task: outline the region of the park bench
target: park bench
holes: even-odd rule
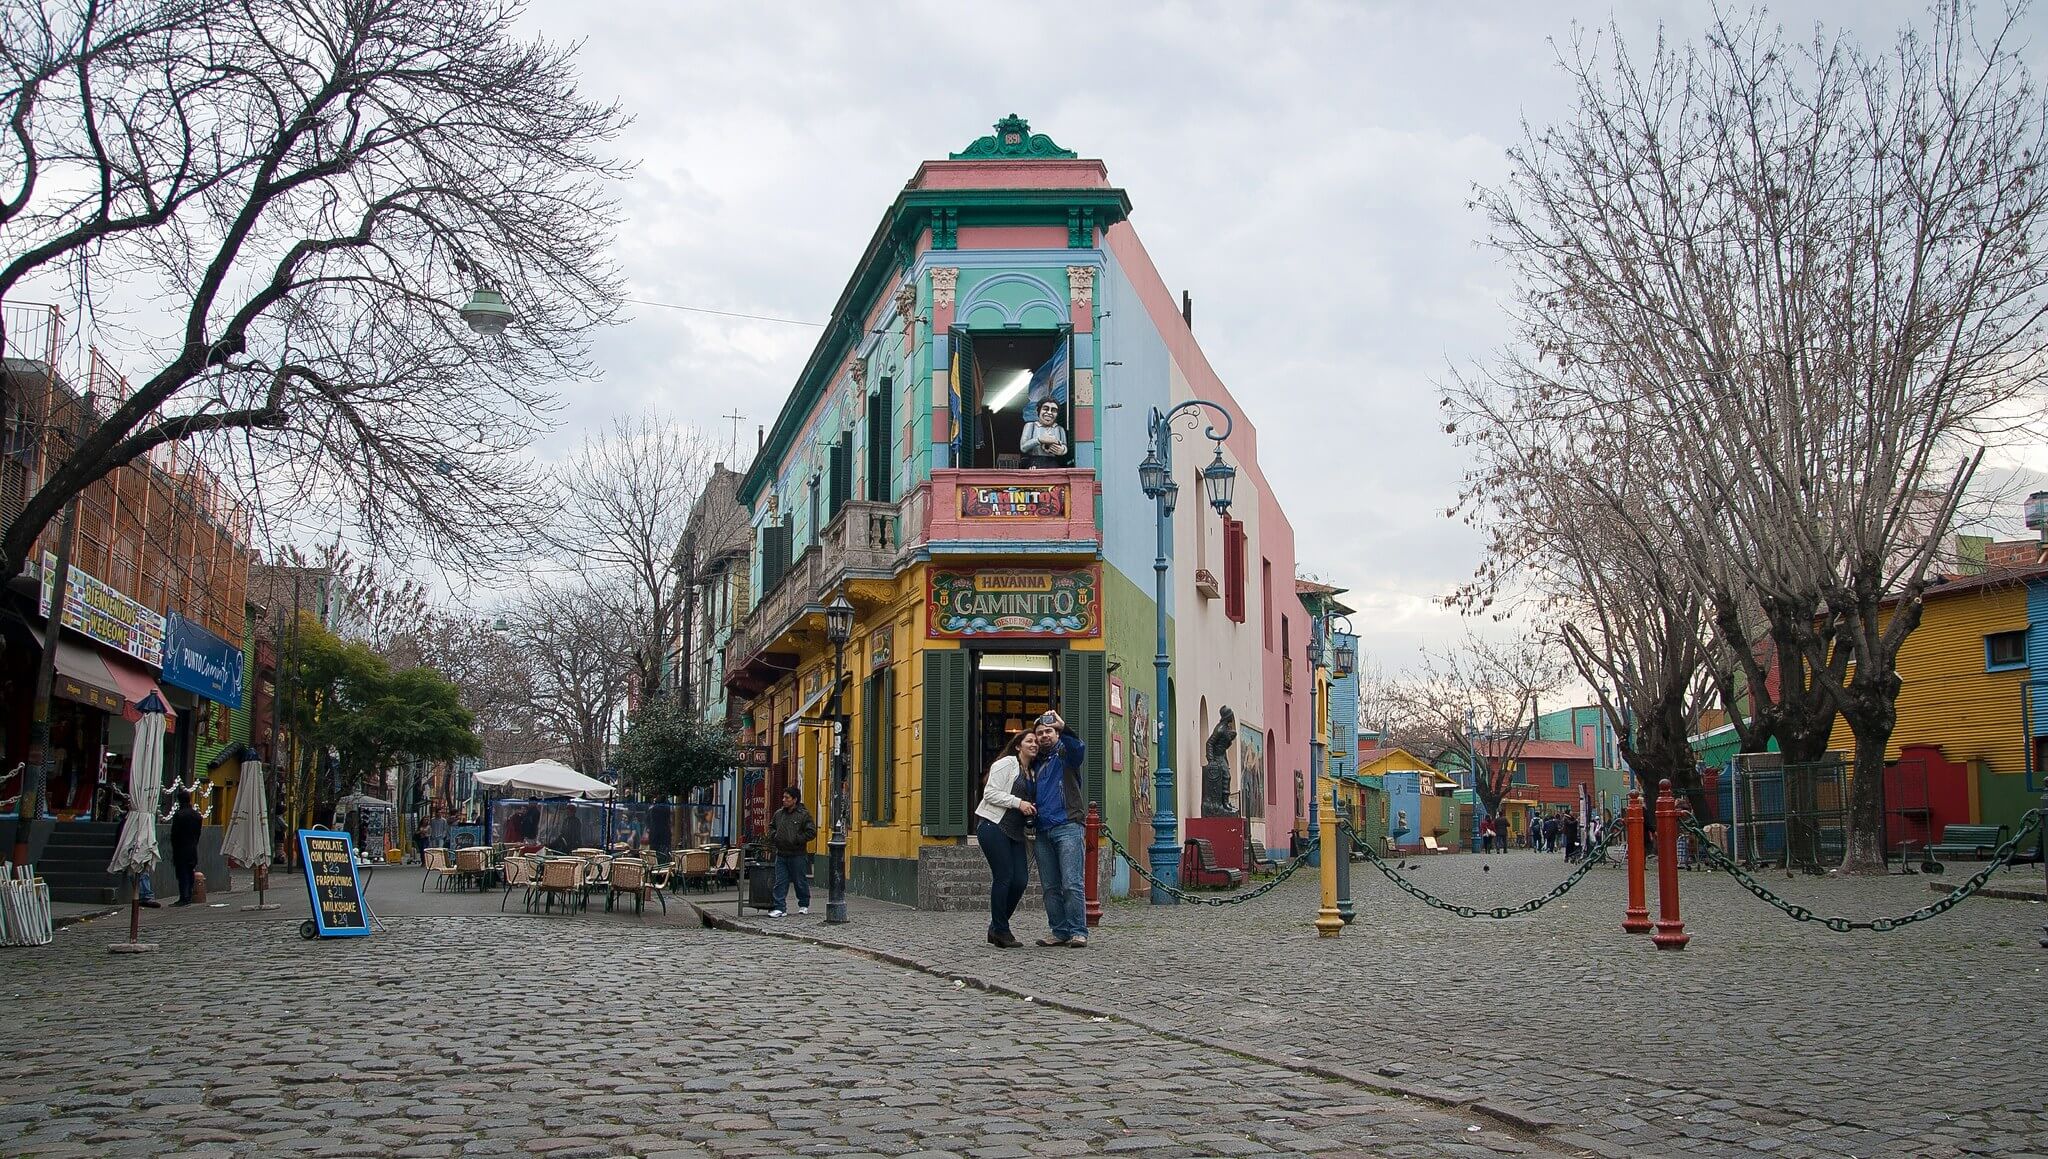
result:
[[[1242,882],[1243,876],[1240,871],[1217,866],[1211,842],[1205,838],[1190,838],[1185,842],[1182,867],[1182,877],[1185,885],[1197,888],[1234,888]]]
[[[1930,846],[1927,851],[1930,858],[1951,857],[1988,857],[2006,838],[2009,829],[2006,825],[1950,824],[1944,827],[1941,841]]]

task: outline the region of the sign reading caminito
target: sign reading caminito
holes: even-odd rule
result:
[[[355,863],[352,839],[348,833],[319,830],[299,830],[298,835],[302,862],[308,886],[314,922],[319,936],[367,936],[370,931]]]
[[[1098,572],[1094,566],[1072,569],[994,568],[965,571],[934,569],[929,573],[928,633],[931,638],[1006,637],[1092,638],[1101,634]]]

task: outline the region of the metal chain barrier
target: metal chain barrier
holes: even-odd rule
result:
[[[2013,837],[1998,847],[1984,867],[1953,890],[1924,907],[1902,916],[1857,920],[1839,916],[1819,916],[1806,907],[1782,899],[1731,860],[1690,816],[1681,816],[1681,826],[1692,839],[1697,854],[1718,869],[1730,874],[1750,892],[1800,922],[1819,922],[1834,933],[1867,930],[1886,933],[1908,924],[1938,916],[1980,890],[1997,870],[2007,865],[2043,822],[2044,810],[2038,807],[2024,815]]]
[[[1285,882],[1306,862],[1319,843],[1312,842],[1307,850],[1283,864],[1273,879],[1243,893],[1225,896],[1216,896],[1184,890],[1161,881],[1117,839],[1106,827],[1102,833],[1113,849],[1152,889],[1159,890],[1181,901],[1196,905],[1221,906],[1241,904],[1262,896]]]
[[[1579,867],[1548,893],[1515,906],[1497,906],[1487,910],[1443,900],[1410,882],[1366,843],[1357,841],[1346,824],[1344,830],[1351,834],[1353,847],[1364,854],[1388,879],[1405,892],[1433,907],[1463,918],[1499,920],[1534,912],[1566,894],[1584,879],[1596,866],[1605,862],[1608,848],[1621,834],[1621,826],[1610,826],[1597,844],[1589,846]]]

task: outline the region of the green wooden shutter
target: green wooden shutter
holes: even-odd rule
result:
[[[877,691],[878,679],[872,678],[862,684],[861,724],[862,728],[861,753],[861,817],[864,822],[873,823],[879,819],[878,806],[879,781],[877,755],[882,741],[877,706]]]
[[[896,803],[897,783],[895,760],[895,683],[893,666],[884,669],[879,678],[880,747],[879,751],[880,781],[878,797],[881,811],[880,820],[886,824],[893,824],[896,819]]]
[[[1105,780],[1108,758],[1106,748],[1108,741],[1105,653],[1097,651],[1069,651],[1060,654],[1060,682],[1061,714],[1078,733],[1088,748],[1083,772],[1085,793],[1090,801],[1100,804],[1105,801]]]
[[[968,654],[961,649],[924,651],[922,829],[929,836],[965,836],[967,832],[966,796],[969,773]]]
[[[882,376],[876,391],[868,399],[868,456],[867,499],[876,502],[892,501],[894,463],[892,377]]]

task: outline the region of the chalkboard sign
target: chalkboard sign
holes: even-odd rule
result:
[[[298,840],[310,898],[314,924],[319,937],[367,936],[370,932],[359,878],[355,867],[353,842],[349,833],[323,830],[299,830]]]
[[[389,813],[382,809],[364,809],[361,814],[363,834],[362,847],[373,859],[381,859],[389,847],[387,828]]]

